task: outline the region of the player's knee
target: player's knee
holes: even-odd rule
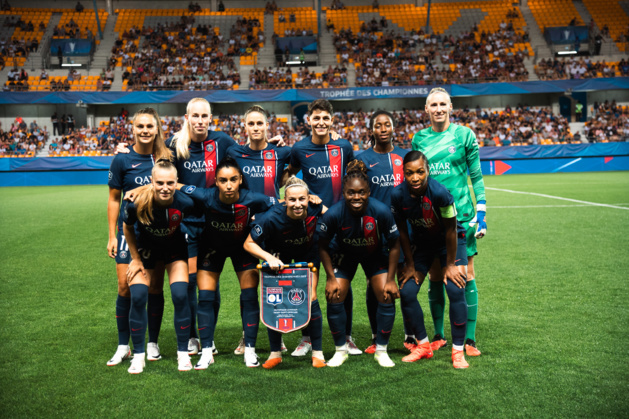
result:
[[[409,279],[400,290],[400,299],[403,304],[407,304],[417,299],[417,295],[419,290],[419,286],[413,281]]]

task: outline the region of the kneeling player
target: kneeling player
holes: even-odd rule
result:
[[[319,255],[316,240],[316,227],[319,216],[325,213],[328,208],[321,204],[316,205],[309,202],[309,192],[306,182],[293,176],[286,183],[284,204],[275,206],[265,213],[258,215],[252,225],[251,233],[245,242],[244,248],[255,257],[265,260],[272,269],[278,269],[290,262],[307,261],[313,263],[317,270],[313,275],[311,299],[311,320],[308,326],[309,331],[307,340],[302,340],[300,346],[304,355],[312,348],[312,365],[316,368],[326,367],[322,347],[322,314],[317,297]],[[281,347],[282,333],[268,329],[271,352],[268,360],[263,364],[264,368],[270,369],[282,362]]]
[[[336,346],[336,353],[327,366],[338,367],[349,357],[344,333],[346,329],[346,315],[344,307],[344,301],[358,265],[362,266],[378,301],[376,320],[377,328],[375,359],[384,367],[391,367],[395,365],[387,354],[387,346],[395,317],[395,308],[394,299],[399,296],[395,275],[400,252],[399,245],[399,233],[389,207],[376,200],[369,198],[370,191],[365,165],[362,161],[354,160],[348,164],[347,173],[343,180],[343,200],[335,204],[321,217],[318,227],[320,256],[327,275],[326,292],[328,321]]]
[[[391,199],[391,207],[400,230],[400,239],[405,258],[406,264],[400,284],[400,292],[402,307],[415,335],[419,340],[418,346],[401,361],[413,362],[423,358],[431,358],[433,354],[424,324],[422,311],[417,298],[420,286],[431,266],[438,261],[441,267],[441,274],[450,303],[450,315],[453,344],[452,359],[455,368],[468,368],[463,351],[467,314],[467,306],[465,298],[466,250],[465,230],[456,218],[456,211],[453,198],[445,187],[430,177],[427,159],[421,151],[412,151],[404,157],[404,172],[405,182],[394,190]],[[412,253],[407,227],[407,222],[411,225],[415,249]]]
[[[133,203],[128,204],[124,212],[124,234],[127,239],[132,260],[127,271],[127,278],[130,283],[131,307],[129,318],[134,355],[128,373],[138,374],[143,371],[145,364],[145,335],[148,319],[146,308],[150,283],[156,280],[164,282],[164,268],[168,273],[174,309],[174,321],[177,338],[177,349],[178,367],[180,371],[190,371],[192,367],[187,348],[191,318],[187,292],[188,283],[187,248],[185,238],[180,226],[184,214],[193,211],[194,205],[191,199],[176,191],[177,179],[177,172],[173,164],[166,160],[158,160],[152,171],[152,181],[149,187],[142,187]],[[134,227],[137,223],[139,234],[137,238]]]

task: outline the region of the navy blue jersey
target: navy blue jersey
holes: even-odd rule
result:
[[[154,164],[154,158],[152,154],[138,154],[131,146],[129,153],[117,154],[114,158],[110,167],[109,174],[108,187],[122,191],[120,196],[124,196],[125,193],[143,185],[151,183],[151,175]],[[122,201],[121,208],[118,219],[118,229],[122,231],[122,214],[127,201]]]
[[[355,158],[364,162],[366,166],[370,187],[370,196],[380,201],[386,205],[390,205],[391,195],[393,189],[404,181],[403,168],[403,160],[405,155],[410,151],[394,146],[394,151],[384,154],[375,152],[373,148],[367,149]]]
[[[250,191],[246,189],[241,189],[238,201],[233,204],[225,204],[220,201],[218,188],[198,188],[191,185],[182,187],[181,190],[197,202],[203,205],[205,210],[205,227],[202,237],[202,241],[207,241],[224,247],[222,248],[241,247],[250,231],[249,225],[252,216],[270,209],[276,202],[275,198]]]
[[[340,252],[346,254],[350,254],[359,258],[388,250],[399,236],[399,231],[389,207],[373,198],[369,198],[366,210],[362,216],[353,216],[344,200],[330,207],[327,212],[320,217],[317,228],[319,239],[333,239]]]
[[[311,193],[320,197],[324,205],[329,207],[342,199],[342,181],[347,164],[354,158],[352,145],[346,140],[340,139],[324,145],[317,145],[312,142],[312,137],[309,136],[294,144],[291,153],[290,165],[296,169],[302,169],[303,179],[307,184]]]
[[[311,250],[316,243],[316,231],[317,221],[321,214],[323,204],[315,205],[309,202],[306,219],[300,220],[295,220],[290,218],[286,212],[286,203],[276,205],[268,211],[262,214],[257,215],[251,227],[251,237],[256,243],[266,250],[272,253],[279,253],[283,256],[294,258],[303,257]]]
[[[242,170],[249,190],[264,194],[279,199],[279,194],[281,177],[284,170],[290,159],[291,149],[287,147],[277,147],[269,143],[266,148],[262,150],[252,150],[248,145],[237,145],[229,149],[228,154],[234,158]]]
[[[152,214],[153,220],[148,226],[138,220],[136,205],[130,201],[123,212],[124,223],[128,225],[135,225],[138,236],[138,247],[147,248],[153,247],[153,245],[162,245],[170,243],[183,238],[183,234],[181,230],[181,223],[185,214],[194,210],[194,203],[192,199],[179,191],[175,191],[173,201],[168,207],[161,207],[156,203],[154,203]]]
[[[172,137],[166,141],[166,145],[172,150],[175,157],[175,164],[178,174],[178,182],[183,184],[196,186],[202,188],[209,188],[215,184],[216,172],[216,168],[218,164],[227,154],[228,149],[236,145],[236,142],[228,135],[220,131],[209,131],[206,139],[202,142],[191,141],[189,147],[190,156],[187,160],[177,159],[175,144]],[[187,216],[185,222],[202,222],[204,218],[200,217]]]
[[[391,209],[398,224],[408,221],[412,230],[413,240],[418,246],[441,245],[445,244],[445,229],[443,223],[442,209],[454,205],[454,198],[444,186],[429,176],[427,188],[424,195],[420,197],[412,196],[406,182],[395,188],[391,198]],[[457,235],[464,233],[464,229],[457,220]],[[456,217],[456,211],[453,216]]]

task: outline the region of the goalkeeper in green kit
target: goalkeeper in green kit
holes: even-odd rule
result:
[[[468,265],[465,293],[468,309],[468,316],[465,346],[467,356],[478,356],[482,353],[477,349],[475,333],[478,308],[478,299],[473,258],[477,254],[476,239],[481,238],[486,234],[487,226],[485,221],[486,203],[484,184],[481,171],[477,139],[473,131],[467,127],[451,123],[450,118],[452,107],[450,96],[444,88],[433,88],[426,99],[425,109],[429,116],[432,126],[415,134],[412,141],[412,149],[421,151],[427,156],[430,169],[430,176],[445,186],[454,197],[457,211],[457,218],[466,229]],[[444,335],[444,317],[445,295],[439,263],[431,267],[430,273],[429,302],[435,328],[435,336],[431,344],[433,352],[447,345]],[[470,193],[467,181],[468,168],[469,170],[476,201],[476,210]]]

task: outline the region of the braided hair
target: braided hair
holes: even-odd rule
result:
[[[367,185],[369,191],[369,180],[367,174],[367,168],[364,162],[360,160],[354,159],[348,163],[346,170],[346,174],[343,179],[343,187],[345,187],[351,180],[355,179],[359,179],[364,180]]]

